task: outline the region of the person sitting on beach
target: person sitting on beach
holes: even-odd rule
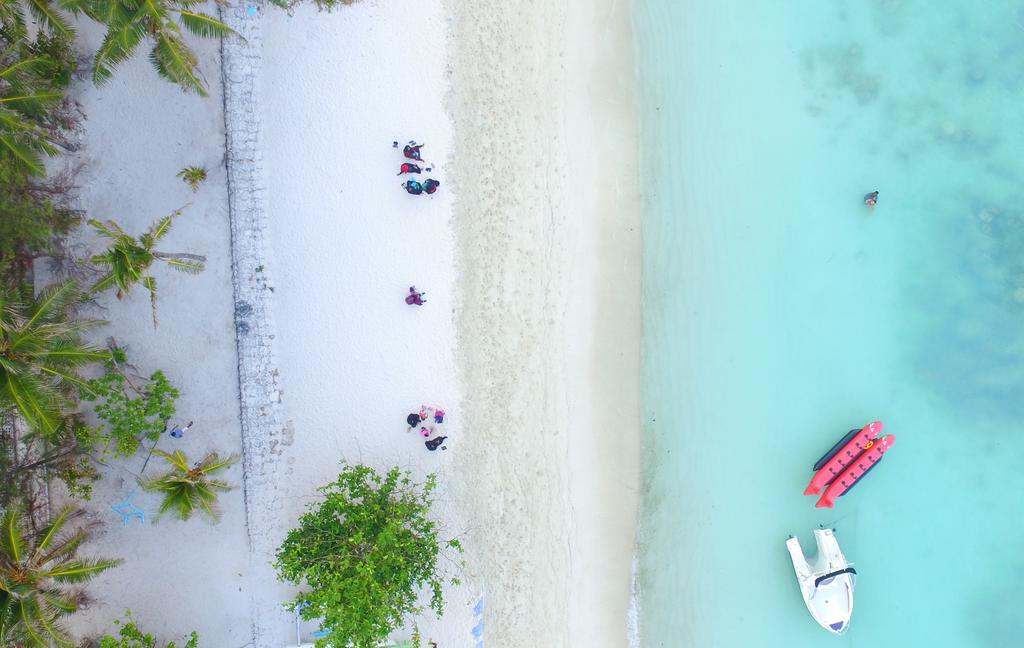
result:
[[[407,417],[408,431],[410,431],[414,428],[420,424],[421,418],[418,414],[414,413],[410,413]]]
[[[419,195],[423,193],[424,188],[422,184],[415,180],[409,180],[402,184],[403,188],[410,194],[415,195]]]
[[[423,184],[424,191],[428,194],[434,194],[437,190],[441,183],[436,180],[431,178],[426,180]]]
[[[401,175],[405,173],[413,173],[418,174],[422,173],[421,168],[415,164],[409,163],[403,163],[400,167],[400,172],[396,175]]]
[[[873,207],[877,204],[879,195],[879,191],[873,191],[873,192],[866,194],[864,198],[864,203],[869,207]]]
[[[415,289],[415,286],[409,286],[409,294],[406,296],[405,301],[408,305],[413,305],[422,306],[425,302],[425,292],[420,292]]]
[[[403,153],[406,158],[421,161],[421,155],[420,150],[425,144],[418,144],[413,140],[411,140],[403,149]]]
[[[446,436],[439,436],[425,442],[426,448],[431,451],[435,451],[439,446],[443,450],[447,449],[446,447],[441,445],[448,437]]]

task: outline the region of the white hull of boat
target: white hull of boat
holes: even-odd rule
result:
[[[811,615],[820,626],[834,634],[843,634],[849,627],[853,609],[853,595],[855,584],[855,573],[845,558],[832,529],[816,529],[814,533],[817,546],[817,555],[813,562],[808,562],[797,538],[791,537],[786,542],[804,601]]]

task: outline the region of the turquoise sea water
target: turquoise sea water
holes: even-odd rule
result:
[[[746,648],[841,646],[956,648],[1024,646],[1024,163],[1024,3],[1005,1],[636,0],[635,24],[643,102],[646,485],[640,563],[643,646]],[[803,606],[783,540],[792,533],[812,552],[812,530],[820,524],[836,527],[841,546],[860,572],[852,630],[838,639],[817,627]],[[882,465],[830,512],[803,495],[813,462],[847,430],[880,418],[898,439]],[[880,190],[880,204],[872,213],[862,204],[862,195]]]

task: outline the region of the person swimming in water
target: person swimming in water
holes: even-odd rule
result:
[[[424,186],[419,182],[415,180],[407,180],[402,186],[409,194],[414,195],[418,195],[422,194],[424,190]]]
[[[423,184],[424,191],[428,194],[434,194],[437,190],[441,183],[436,180],[431,178],[426,180]]]
[[[864,196],[864,203],[869,207],[873,207],[877,205],[879,194],[878,190],[873,192],[869,193]]]
[[[415,164],[409,163],[403,163],[400,167],[400,172],[396,175],[401,175],[407,173],[413,173],[418,174],[422,173],[421,168]]]

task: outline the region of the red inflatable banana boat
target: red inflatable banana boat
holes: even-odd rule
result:
[[[895,435],[885,435],[872,443],[846,470],[833,480],[815,506],[819,508],[825,507],[832,508],[836,498],[845,494],[881,461],[882,457],[895,442]]]
[[[803,494],[807,495],[818,494],[860,456],[878,435],[883,428],[883,422],[877,421],[869,424],[859,430],[852,430],[816,463],[814,467],[816,472]]]

